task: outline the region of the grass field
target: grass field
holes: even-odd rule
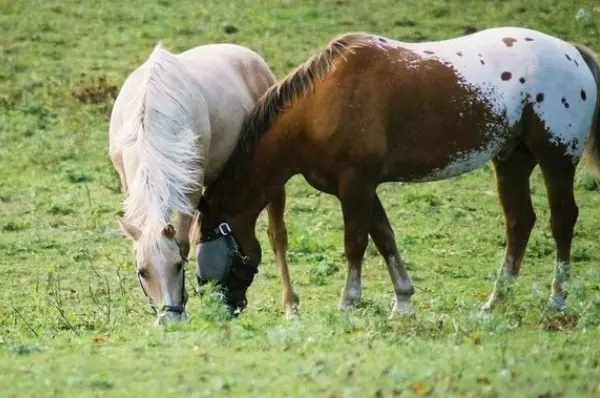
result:
[[[249,294],[249,308],[238,320],[225,321],[216,302],[192,296],[188,305],[189,323],[160,330],[152,327],[153,317],[136,282],[130,244],[119,234],[116,217],[122,206],[122,196],[107,155],[108,117],[114,97],[127,74],[142,62],[160,39],[171,50],[181,50],[208,42],[234,42],[258,50],[280,78],[338,33],[361,30],[414,41],[446,38],[493,26],[510,25],[531,27],[600,50],[600,13],[592,11],[593,1],[548,1],[333,0],[144,1],[0,0],[0,303],[0,397],[51,396],[320,396],[335,397],[442,396],[567,397],[600,395],[600,247],[600,188],[593,180],[580,178],[575,189],[581,212],[573,248],[573,278],[569,285],[569,311],[558,315],[545,308],[553,268],[554,245],[548,224],[548,205],[539,172],[533,173],[534,204],[539,215],[513,301],[484,317],[477,311],[489,293],[504,250],[504,230],[490,165],[468,175],[437,183],[384,185],[379,189],[417,289],[414,299],[417,318],[387,321],[393,290],[382,260],[370,245],[363,273],[364,303],[345,314],[336,309],[345,274],[340,207],[334,199],[314,191],[299,177],[289,182],[288,219],[292,276],[301,299],[302,320],[288,323],[283,316],[278,272],[267,242],[264,216],[260,218],[259,235],[266,255]],[[575,19],[579,9],[585,8],[591,17]]]

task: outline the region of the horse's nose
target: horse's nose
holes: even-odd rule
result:
[[[167,312],[160,313],[156,319],[155,326],[160,326],[165,325],[171,323],[179,323],[187,321],[187,316],[185,312],[179,312],[165,311]]]

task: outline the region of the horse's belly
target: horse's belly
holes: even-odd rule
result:
[[[474,170],[482,166],[494,156],[499,151],[495,150],[485,149],[485,150],[462,153],[458,153],[452,161],[444,166],[431,170],[431,172],[414,180],[416,182],[436,181],[449,178]]]
[[[409,159],[405,158],[395,163],[384,171],[384,179],[388,181],[419,182],[437,181],[446,179],[463,174],[481,167],[499,153],[505,144],[502,140],[493,142],[489,142],[478,148],[474,148],[457,152],[451,155],[445,154],[443,156],[422,158],[422,157]]]

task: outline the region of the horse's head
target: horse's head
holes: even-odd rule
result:
[[[162,230],[155,233],[142,233],[139,229],[123,220],[119,219],[120,226],[124,235],[132,240],[134,247],[137,276],[143,292],[148,298],[150,306],[154,309],[157,316],[156,324],[159,325],[174,321],[186,321],[185,306],[187,299],[187,293],[185,289],[185,258],[175,237],[175,228],[170,224],[166,225]]]
[[[226,219],[212,211],[204,195],[200,201],[198,222],[195,228],[199,228],[196,247],[197,261],[197,269],[196,274],[200,287],[208,282],[215,282],[223,295],[227,306],[234,314],[244,309],[247,304],[246,293],[258,269],[258,261],[254,261],[244,252],[236,234]],[[250,241],[255,240],[252,230],[252,237],[248,236]],[[257,250],[260,254],[260,246]]]

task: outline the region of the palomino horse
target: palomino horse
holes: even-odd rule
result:
[[[361,267],[369,234],[386,262],[396,295],[392,314],[409,312],[413,285],[397,249],[393,231],[375,189],[380,183],[397,181],[418,182],[446,179],[478,168],[491,159],[494,163],[498,193],[505,216],[507,247],[495,286],[486,308],[490,308],[501,298],[504,285],[518,275],[535,216],[530,197],[529,176],[536,165],[541,166],[551,210],[551,228],[558,249],[550,302],[558,310],[565,306],[562,284],[569,275],[570,248],[578,212],[573,191],[575,169],[586,147],[594,164],[598,166],[600,125],[594,125],[598,102],[599,67],[591,51],[532,30],[508,27],[491,29],[457,39],[422,43],[406,43],[363,33],[346,34],[336,39],[268,91],[245,121],[239,143],[218,179],[206,189],[199,205],[202,234],[211,233],[219,222],[227,221],[246,256],[259,260],[260,251],[250,227],[261,210],[291,176],[301,173],[314,188],[338,197],[343,212],[345,253],[349,265],[339,306],[348,307],[361,299]],[[229,294],[242,295],[248,284]],[[223,251],[220,256],[232,256]]]
[[[132,240],[140,285],[157,313],[159,322],[185,319],[185,305],[187,298],[184,283],[184,264],[190,248],[189,235],[190,226],[203,186],[214,180],[235,147],[244,118],[251,110],[256,102],[276,80],[269,68],[259,55],[244,47],[228,44],[204,45],[176,55],[158,44],[146,62],[133,72],[124,83],[113,108],[110,125],[110,156],[119,175],[126,198],[124,219],[119,220],[123,234]],[[281,269],[287,270],[285,259],[287,239],[283,217],[285,191],[281,186],[272,197],[272,203],[269,207],[269,235]],[[177,229],[168,223],[172,212],[179,212]]]

